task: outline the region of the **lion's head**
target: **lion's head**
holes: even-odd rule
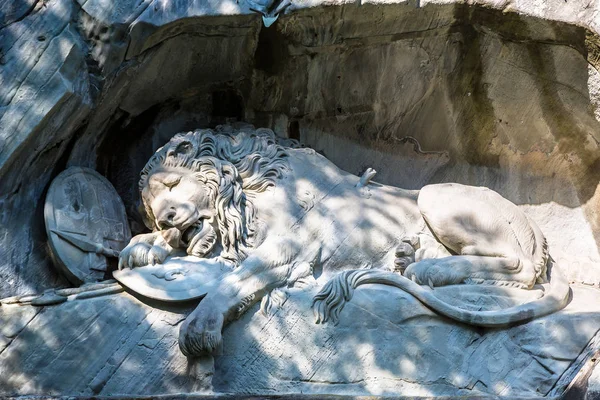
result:
[[[216,246],[220,244],[221,256],[237,263],[246,257],[246,249],[255,246],[256,214],[251,198],[257,193],[265,190],[279,178],[287,167],[287,149],[279,144],[272,130],[247,128],[236,132],[228,127],[219,127],[214,130],[204,129],[176,135],[153,155],[142,171],[139,187],[146,214],[146,226],[155,231],[159,229],[171,244],[177,243],[179,247],[186,247],[188,254],[203,256]]]

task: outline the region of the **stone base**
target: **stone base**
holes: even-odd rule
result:
[[[472,396],[518,398],[559,396],[594,351],[596,340],[592,340],[600,327],[600,290],[584,286],[574,287],[572,302],[562,312],[507,329],[483,329],[457,324],[430,311],[413,298],[397,289],[371,285],[359,289],[343,311],[338,325],[316,325],[310,307],[312,297],[317,288],[289,291],[287,301],[269,317],[263,316],[256,306],[225,329],[223,352],[218,356],[188,361],[180,352],[177,344],[178,326],[195,304],[167,307],[123,293],[92,299],[72,301],[43,308],[3,305],[0,309],[0,326],[3,341],[0,347],[0,395],[13,396],[23,395],[120,396],[193,393],[195,398],[211,398],[215,394],[256,395],[283,394],[292,399],[305,392],[321,398],[325,395],[421,396],[425,398],[443,396],[468,398]],[[461,286],[458,301],[462,306],[483,309],[502,308],[534,298],[541,292],[478,286]],[[436,288],[435,293],[448,302],[459,287]]]
[[[184,318],[190,307],[162,310],[141,302],[126,292],[114,295],[85,300],[67,302],[60,305],[41,308],[30,306],[0,306],[0,325],[5,342],[0,349],[0,395],[32,394],[39,395],[128,395],[190,392],[210,390],[210,382],[213,366],[212,357],[190,363],[179,350],[177,342],[178,325]]]

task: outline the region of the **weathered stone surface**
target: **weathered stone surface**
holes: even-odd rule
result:
[[[24,1],[8,2],[3,2],[0,6],[0,28],[3,28],[10,24],[23,18],[32,11],[35,6],[37,2],[34,0],[28,0]]]
[[[1,306],[0,319],[12,321],[14,329],[3,324],[2,338],[9,343],[0,352],[0,394],[88,395],[145,395],[189,392],[198,393],[222,392],[244,394],[298,393],[304,392],[361,395],[367,394],[440,395],[457,396],[493,394],[521,398],[559,395],[566,383],[555,384],[596,332],[600,322],[600,300],[597,290],[582,286],[574,287],[573,303],[559,313],[506,330],[480,329],[455,324],[436,315],[413,298],[398,290],[379,286],[364,287],[356,291],[352,302],[347,305],[337,326],[314,324],[310,305],[315,289],[304,291],[292,289],[286,302],[269,317],[262,316],[256,307],[226,329],[223,354],[215,358],[214,377],[212,358],[188,360],[180,353],[177,343],[178,328],[191,306],[159,308],[153,303],[144,303],[125,293],[92,299],[73,301],[41,309],[29,306]],[[534,297],[539,293],[496,287],[496,297],[483,296],[479,286],[436,288],[437,295],[462,306],[500,308]],[[463,294],[456,300],[457,288]]]
[[[297,1],[267,30],[247,2],[209,2],[72,0],[18,1],[0,3],[0,287],[0,298],[68,285],[51,267],[42,220],[42,199],[50,180],[68,165],[94,167],[110,179],[125,202],[134,233],[142,231],[136,185],[139,171],[150,155],[176,132],[240,120],[274,128],[277,133],[302,140],[353,174],[374,166],[382,183],[417,189],[428,183],[453,181],[490,187],[517,204],[536,221],[549,239],[552,256],[563,266],[571,280],[596,285],[600,282],[600,144],[600,75],[597,70],[600,57],[598,4],[556,1],[416,1]],[[120,393],[172,393],[184,387],[183,359],[177,359],[173,368],[159,364],[174,383],[128,379],[132,364],[139,363],[150,372],[153,361],[177,352],[174,331],[170,350],[151,350],[150,358],[134,355],[149,349],[134,338],[121,349],[132,349],[130,361],[120,364],[87,342],[77,349],[105,362],[92,381],[67,379],[62,387],[52,363],[32,357],[20,377],[3,374],[1,387],[14,388],[24,379],[32,393]],[[217,361],[219,389],[233,383],[265,394],[282,381],[291,388],[308,387],[309,369],[287,370],[273,378],[235,374],[225,361]],[[272,337],[276,332],[257,317],[228,328],[226,334],[245,338],[238,343],[241,354],[255,354],[257,369],[273,367],[286,350],[274,345],[245,345],[250,333],[264,328]],[[25,306],[20,317],[10,317],[12,327],[0,344],[6,348],[0,357],[15,356],[19,341],[29,335],[27,329],[17,334],[29,319],[48,318],[51,307],[38,314]],[[352,393],[363,393],[375,387],[376,378],[392,386],[389,370],[406,372],[409,381],[417,374],[383,356],[385,368],[356,379],[356,384],[343,387]],[[593,329],[583,322],[585,336],[555,328],[563,323],[577,333],[580,329],[557,317],[547,322],[566,344],[565,360],[572,360],[576,345],[581,348]],[[143,326],[171,329],[148,321],[147,316],[165,312],[119,303],[117,308],[131,311],[132,319],[125,323],[136,333]],[[472,388],[487,393],[534,393],[536,389],[519,387],[512,376],[503,388],[484,378]],[[566,368],[565,362],[537,352],[531,362],[535,377],[542,363],[551,381]],[[441,393],[465,386],[459,380],[437,381],[435,367],[422,373]],[[425,365],[452,364],[471,380],[475,376],[454,352],[449,352],[450,362],[439,357]],[[325,382],[339,382],[335,370],[317,370],[314,374]],[[69,367],[78,354],[60,350],[52,355]],[[329,327],[317,327],[315,342],[326,344]],[[36,385],[35,381],[42,369],[56,380]],[[252,365],[252,358],[226,353],[223,357]],[[429,391],[403,380],[404,387],[416,394]],[[374,328],[355,337],[368,342]],[[72,307],[75,315],[81,306],[68,302],[56,308]],[[110,311],[102,311],[110,321],[119,321]],[[341,353],[361,363],[360,354]],[[596,324],[595,310],[590,309],[589,321]],[[542,393],[551,384],[543,378]],[[41,352],[47,344],[37,338]],[[395,355],[415,359],[409,352]],[[478,333],[465,329],[466,337]],[[128,336],[123,330],[111,334]]]
[[[593,371],[587,383],[588,383],[585,394],[585,400],[595,400],[600,399],[600,368],[596,367]]]
[[[101,395],[173,393],[201,390],[210,390],[210,378],[212,374],[212,359],[201,360],[190,363],[180,352],[177,345],[177,326],[184,318],[185,307],[173,310],[164,310],[143,304],[127,293],[91,299],[71,301],[58,306],[39,308],[28,306],[1,306],[0,313],[3,320],[22,322],[23,327],[9,331],[4,327],[2,333],[10,341],[0,354],[0,394],[5,395],[25,394],[64,395]]]
[[[52,183],[45,198],[44,216],[47,235],[54,262],[61,273],[75,285],[90,282],[102,281],[110,268],[109,258],[117,258],[120,250],[125,247],[131,238],[130,228],[122,201],[108,181],[94,170],[77,167],[73,167],[63,171]]]
[[[407,396],[490,394],[521,397],[559,394],[565,389],[554,385],[597,331],[599,319],[596,290],[584,287],[574,287],[574,302],[559,313],[506,330],[480,329],[457,325],[438,317],[416,300],[396,290],[370,286],[357,291],[353,299],[343,311],[338,325],[313,325],[311,310],[303,304],[310,304],[311,293],[292,293],[284,306],[269,318],[251,313],[225,330],[225,353],[215,359],[214,389],[244,393],[296,393],[301,392],[364,395],[368,394],[389,395],[400,393]],[[437,288],[435,293],[445,300],[478,308],[502,308],[515,303],[507,296],[524,295],[512,289],[500,289],[492,300],[482,295],[479,287],[455,287]],[[585,304],[585,311],[573,313],[573,307],[578,308]],[[453,297],[462,292],[458,301]]]
[[[0,216],[0,292],[3,297],[18,293],[23,294],[51,286],[64,285],[65,281],[51,268],[46,250],[46,238],[40,218],[43,214],[42,195],[51,177],[56,175],[64,166],[62,158],[76,131],[90,111],[89,79],[85,64],[83,40],[70,23],[74,10],[72,1],[57,0],[37,3],[32,11],[0,30],[0,39],[2,50],[0,75]]]
[[[208,291],[213,290],[217,287],[224,273],[232,271],[230,267],[213,259],[208,259],[190,256],[186,257],[172,257],[159,264],[153,265],[148,265],[143,268],[124,269],[113,272],[113,276],[124,286],[146,297],[167,302],[175,302],[185,300],[196,299],[204,297]]]
[[[51,2],[25,18],[6,27],[0,33],[3,46],[3,65],[0,81],[3,87],[0,97],[2,125],[1,138],[3,143],[0,154],[0,165],[4,168],[8,163],[13,162],[18,150],[22,150],[25,142],[33,140],[32,133],[41,128],[51,129],[53,124],[41,124],[42,120],[61,110],[60,105],[72,98],[89,106],[89,101],[87,97],[88,81],[84,63],[84,54],[81,37],[70,23],[74,9],[72,2],[57,0]],[[53,136],[56,132],[51,131],[46,134],[46,141],[56,140]]]
[[[281,134],[292,124],[296,124],[297,136],[350,172],[360,174],[367,166],[377,169],[379,181],[416,189],[427,183],[452,181],[490,187],[524,208],[547,234],[555,258],[569,261],[571,279],[598,282],[598,198],[599,168],[597,150],[600,127],[593,113],[591,88],[595,69],[588,64],[585,33],[581,28],[557,26],[542,20],[527,20],[523,16],[473,8],[431,6],[416,10],[409,7],[365,7],[315,13],[294,13],[266,33],[277,46],[266,47],[265,53],[280,51],[276,62],[258,66],[249,107],[267,115],[277,131],[277,121],[283,120]],[[376,28],[358,23],[334,24],[332,20],[377,21]],[[425,32],[418,28],[420,17],[432,21]],[[329,26],[329,31],[315,31],[314,26]]]
[[[468,6],[453,2],[363,2],[362,6],[341,2],[295,2],[276,24],[266,30],[247,2],[119,2],[118,7],[106,0],[73,2],[56,0],[37,4],[18,2],[4,10],[7,23],[2,30],[2,118],[0,133],[5,138],[0,155],[2,218],[2,293],[8,295],[64,284],[49,268],[42,227],[31,218],[32,210],[38,209],[44,187],[63,167],[68,156],[70,164],[95,167],[112,180],[125,201],[135,230],[140,228],[134,182],[141,166],[154,150],[176,131],[239,119],[274,128],[278,133],[300,138],[351,172],[359,173],[368,166],[376,168],[380,182],[416,188],[431,182],[454,181],[491,187],[523,207],[548,235],[555,259],[569,262],[568,273],[572,280],[598,283],[598,154],[598,46],[596,6],[545,2],[482,2]],[[20,165],[31,166],[23,175]]]

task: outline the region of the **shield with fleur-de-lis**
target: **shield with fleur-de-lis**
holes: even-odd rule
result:
[[[124,205],[111,183],[95,171],[87,168],[71,167],[57,176],[52,183],[47,194],[44,211],[47,234],[54,262],[61,272],[74,284],[104,280],[108,267],[107,257],[115,255],[127,245],[131,236]]]

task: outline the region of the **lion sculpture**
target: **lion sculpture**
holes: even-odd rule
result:
[[[278,138],[269,129],[219,127],[178,134],[152,156],[141,173],[139,186],[147,224],[152,233],[135,236],[120,255],[119,268],[131,268],[163,262],[168,256],[184,250],[191,255],[217,259],[231,267],[216,289],[208,293],[180,327],[179,342],[182,352],[189,356],[212,352],[220,346],[223,326],[273,290],[313,276],[318,268],[321,279],[331,279],[315,298],[314,307],[318,322],[335,321],[357,286],[368,283],[391,285],[403,289],[437,312],[464,323],[481,326],[505,326],[545,315],[563,308],[568,301],[569,285],[553,266],[549,289],[543,297],[522,305],[495,311],[471,311],[449,305],[432,294],[436,286],[464,283],[508,285],[530,288],[547,280],[547,266],[551,264],[545,239],[538,226],[515,205],[490,189],[456,184],[430,184],[419,191],[402,189],[371,182],[374,171],[368,170],[361,178],[341,170],[323,156],[292,141]]]

